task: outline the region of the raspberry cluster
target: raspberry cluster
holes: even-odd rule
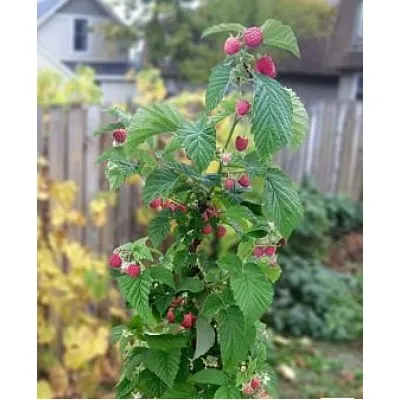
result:
[[[141,272],[141,268],[139,264],[135,263],[124,263],[124,262],[121,256],[118,252],[119,251],[114,251],[109,257],[108,259],[109,267],[115,269],[119,268],[128,275],[133,278],[135,278],[139,276]]]

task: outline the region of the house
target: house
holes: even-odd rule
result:
[[[291,57],[282,62],[278,67],[280,82],[292,88],[310,105],[316,102],[340,99],[341,100],[357,100],[362,101],[363,95],[363,0],[342,0],[335,1],[337,8],[336,16],[332,33],[327,37],[299,40],[301,55],[300,61]]]
[[[134,97],[134,84],[127,79],[127,73],[135,66],[133,60],[129,58],[130,52],[129,44],[123,43],[110,43],[106,41],[99,28],[103,23],[111,21],[120,24],[124,24],[123,20],[104,2],[100,0],[38,0],[37,7],[37,38],[38,46],[37,50],[38,56],[37,60],[38,70],[46,68],[54,69],[67,78],[73,76],[76,69],[81,63],[95,69],[97,83],[102,87],[104,102],[124,102]]]

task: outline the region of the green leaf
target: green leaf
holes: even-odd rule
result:
[[[168,387],[172,387],[173,383],[178,372],[180,362],[181,350],[179,349],[174,349],[167,352],[161,350],[153,349],[149,349],[145,361],[145,363],[148,369],[160,378]]]
[[[126,154],[124,146],[119,146],[121,147],[112,147],[108,149],[96,159],[96,163],[101,163],[105,161],[126,161]]]
[[[214,398],[217,399],[239,399],[242,397],[240,392],[239,389],[232,385],[224,385],[219,388],[215,393]]]
[[[268,19],[261,27],[264,34],[265,42],[268,46],[275,47],[288,51],[300,59],[300,53],[297,40],[292,28],[288,25],[286,25],[279,21],[272,19]]]
[[[183,278],[176,292],[187,291],[194,293],[198,293],[201,292],[204,288],[204,283],[201,281],[196,277],[190,278],[192,277],[186,277],[188,278]]]
[[[151,274],[152,278],[162,284],[165,284],[171,287],[171,288],[175,288],[175,285],[172,272],[160,264],[159,266],[152,266],[150,269]]]
[[[292,130],[292,107],[290,97],[283,87],[274,79],[259,74],[255,74],[255,91],[253,104],[252,123],[251,133],[254,135],[256,148],[262,158],[266,158],[271,156],[291,141],[293,133]]]
[[[293,124],[292,122],[293,135],[292,139],[289,145],[292,150],[298,150],[301,146],[305,139],[308,132],[309,122],[309,117],[304,105],[294,91],[290,89],[286,88],[285,90],[289,93],[291,100],[293,112]]]
[[[132,119],[128,128],[127,153],[130,154],[136,149],[138,145],[150,137],[154,135],[171,132],[175,132],[178,126],[183,120],[183,119],[179,112],[171,105],[164,103],[154,104],[150,106],[141,108],[134,114]]]
[[[265,274],[272,283],[274,283],[278,280],[279,280],[282,270],[281,270],[280,266],[276,265],[274,266],[264,266],[264,270]]]
[[[139,315],[143,319],[149,322],[154,322],[154,317],[152,316],[151,309],[149,303],[149,296],[152,285],[152,279],[149,270],[145,270],[138,278],[133,278],[127,275],[122,276],[117,278],[118,285],[122,295]]]
[[[126,126],[120,122],[116,122],[118,123],[110,123],[104,126],[97,129],[93,132],[93,136],[98,136],[107,133],[116,129],[124,128]]]
[[[190,381],[197,384],[201,384],[222,385],[226,385],[228,382],[228,377],[223,371],[211,368],[201,370],[192,376],[190,377]]]
[[[234,254],[230,253],[224,255],[217,260],[217,263],[219,267],[233,273],[240,272],[242,268],[242,263],[239,257]]]
[[[261,161],[257,153],[258,152],[252,151],[244,156],[244,163],[246,170],[246,171],[251,179],[253,179],[259,176],[265,176],[265,174],[267,167],[266,163]]]
[[[116,389],[116,395],[118,399],[127,399],[131,398],[131,393],[133,392],[134,388],[134,382],[124,378],[122,381],[117,384]]]
[[[251,240],[253,239],[245,241],[243,240],[241,241],[238,247],[237,254],[240,259],[243,260],[251,256],[253,252],[255,245],[255,240]]]
[[[269,168],[267,172],[265,192],[265,201],[263,207],[266,216],[273,221],[280,233],[287,238],[296,226],[301,222],[303,215],[303,207],[297,190],[294,183],[278,168]]]
[[[147,350],[147,348],[137,347],[136,346],[129,354],[124,364],[127,375],[130,376],[134,373],[135,368],[144,360]]]
[[[223,307],[224,304],[222,299],[221,296],[215,293],[212,293],[208,295],[203,304],[203,308],[201,313],[205,318],[211,317],[217,314],[219,310]]]
[[[168,142],[164,150],[164,154],[169,154],[181,149],[182,147],[181,143],[180,142],[177,137],[172,137]]]
[[[154,247],[158,248],[161,244],[170,233],[170,222],[172,218],[172,211],[168,209],[163,209],[157,214],[155,216],[151,221],[149,225],[148,232],[149,237]]]
[[[197,395],[197,390],[195,386],[189,383],[182,382],[178,382],[173,385],[173,387],[169,389],[163,394],[162,398],[167,399],[195,399]]]
[[[227,221],[239,234],[243,234],[244,230],[248,228],[249,225],[247,221],[253,222],[257,221],[256,216],[246,207],[241,205],[237,205],[228,208],[224,216]]]
[[[144,398],[160,398],[167,388],[167,385],[155,374],[148,370],[143,370],[139,375],[138,389],[144,394]]]
[[[110,342],[112,345],[118,342],[122,334],[122,332],[127,328],[123,325],[119,325],[111,328],[110,335]]]
[[[160,314],[161,315],[165,313],[165,312],[169,307],[172,301],[173,297],[172,293],[164,296],[158,296],[155,301],[155,303],[154,303],[156,308]]]
[[[274,398],[279,398],[279,394],[277,389],[278,383],[278,379],[276,374],[274,370],[271,366],[267,364],[268,365],[263,365],[266,370],[267,376],[270,378],[266,386],[267,392]]]
[[[214,126],[205,124],[201,119],[195,123],[188,122],[184,122],[178,127],[177,134],[179,139],[184,147],[188,157],[192,160],[198,171],[204,171],[214,157],[216,149],[216,132]]]
[[[149,175],[147,179],[142,193],[143,201],[146,204],[150,203],[153,199],[157,198],[161,198],[166,199],[178,181],[179,175],[169,169],[156,169]]]
[[[109,182],[111,190],[115,190],[119,188],[125,182],[127,178],[134,174],[138,171],[137,165],[131,163],[126,161],[110,161],[105,169],[105,174]]]
[[[180,334],[175,335],[169,334],[145,334],[145,339],[151,348],[167,351],[171,349],[181,349],[187,345],[187,336]]]
[[[113,106],[109,108],[108,107],[107,111],[110,115],[118,119],[119,120],[117,121],[122,123],[124,127],[126,127],[131,123],[132,117],[132,116],[126,113],[120,108],[117,106]]]
[[[215,332],[208,321],[205,318],[199,317],[196,322],[196,348],[195,353],[192,359],[196,359],[205,354],[213,345],[215,341]]]
[[[245,323],[243,314],[237,306],[230,306],[229,308],[220,310],[218,314],[218,339],[221,349],[221,356],[224,370],[235,369],[239,361],[243,360],[246,355],[246,350],[242,345],[245,339]]]
[[[132,252],[135,259],[143,260],[141,259],[149,260],[153,260],[153,255],[152,257],[151,249],[147,246],[146,242],[147,244],[148,237],[144,237],[140,239],[139,239],[132,243]]]
[[[213,68],[210,75],[206,93],[206,110],[211,111],[216,108],[222,99],[228,86],[232,66],[225,64],[219,64]]]
[[[257,264],[251,263],[244,265],[243,270],[240,274],[233,275],[230,279],[232,291],[237,304],[248,322],[253,322],[259,319],[260,317],[272,303],[273,293],[273,288],[271,284],[267,279]]]
[[[204,30],[201,37],[203,38],[212,34],[214,34],[224,32],[240,32],[244,30],[245,28],[246,27],[238,23],[223,23],[221,24],[215,25]]]

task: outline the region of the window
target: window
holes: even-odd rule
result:
[[[74,50],[77,51],[87,51],[88,47],[88,21],[85,19],[75,19],[74,22]]]

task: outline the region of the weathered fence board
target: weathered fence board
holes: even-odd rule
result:
[[[363,111],[361,102],[321,102],[309,107],[310,121],[309,133],[298,153],[284,148],[274,160],[299,184],[305,175],[311,175],[319,189],[325,192],[343,192],[355,200],[362,200],[363,174],[362,164],[363,146],[362,125]],[[99,165],[95,163],[96,157],[112,144],[111,135],[93,137],[92,133],[95,129],[112,121],[112,117],[103,111],[104,107],[97,106],[83,107],[74,106],[69,108],[51,108],[45,112],[38,108],[38,118],[37,147],[38,155],[42,153],[46,142],[49,164],[49,175],[56,180],[72,179],[77,183],[79,190],[75,205],[83,214],[88,215],[90,202],[98,192],[108,190],[108,185],[103,172],[105,164]],[[109,252],[116,246],[140,235],[140,228],[135,220],[135,211],[140,204],[139,185],[125,185],[119,193],[116,207],[108,211],[108,224],[100,231],[89,224],[84,229],[76,228],[71,232],[76,239],[81,241],[94,250],[101,252]]]

